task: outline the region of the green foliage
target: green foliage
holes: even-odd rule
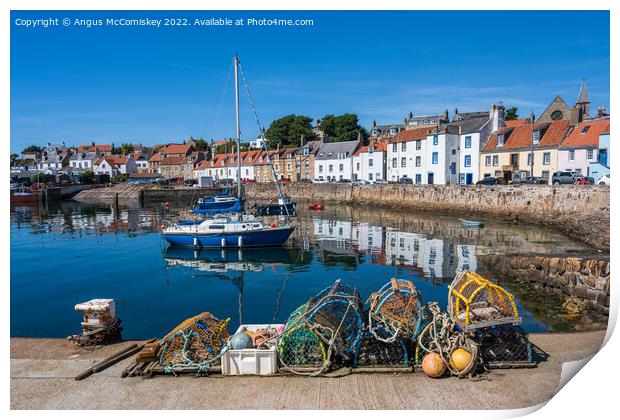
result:
[[[80,175],[80,182],[85,184],[92,183],[95,181],[95,175],[93,171],[89,170],[87,170]]]
[[[16,160],[19,156],[20,155],[14,153],[10,155],[11,161]]]
[[[519,118],[519,116],[517,112],[517,107],[513,107],[505,109],[504,120],[510,121],[511,120],[515,120]]]
[[[236,145],[236,141],[230,140],[229,140],[225,142],[227,143],[221,144],[216,146],[215,151],[216,154],[220,154],[233,153],[236,149],[235,150]]]
[[[35,145],[31,145],[23,149],[22,153],[33,152],[41,152],[42,150],[43,149],[39,146]]]
[[[197,151],[208,151],[210,148],[209,143],[203,139],[202,138],[200,139],[194,139],[194,149]]]
[[[347,113],[342,115],[337,116],[329,114],[322,119],[320,123],[320,128],[328,138],[330,142],[356,141],[358,138],[361,132],[364,144],[366,144],[368,137],[367,131],[359,125],[358,115]]]
[[[134,151],[134,148],[132,144],[128,143],[125,143],[121,145],[119,152],[124,156]]]
[[[47,175],[43,173],[40,172],[33,175],[32,175],[30,179],[32,183],[45,183],[47,180]]]
[[[302,134],[307,142],[316,138],[311,122],[312,118],[305,116],[292,114],[273,121],[265,133],[267,144],[269,148],[275,148],[279,144],[282,146],[299,145]]]
[[[127,182],[128,178],[130,177],[126,174],[119,174],[119,175],[115,177],[115,182],[120,182],[118,183]]]

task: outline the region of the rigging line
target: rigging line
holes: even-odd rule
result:
[[[233,62],[229,66],[224,88],[222,91],[217,109],[214,116],[213,114],[210,122],[207,126],[205,131],[208,133],[208,130],[212,129],[213,125],[218,121],[220,116],[222,107],[224,100],[224,98],[227,92],[231,77],[233,68]]]
[[[250,91],[247,81],[245,73],[242,66],[239,61],[239,68],[247,95],[249,100],[253,115],[257,124],[259,131],[262,137],[264,134],[264,129],[260,123],[258,115],[256,109],[255,104]]]

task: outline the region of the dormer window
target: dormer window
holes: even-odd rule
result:
[[[502,147],[504,144],[504,138],[505,140],[504,134],[499,134],[498,136],[497,143],[497,147]]]
[[[369,146],[368,149],[368,153],[371,154],[374,152],[374,148],[373,146]]]
[[[304,147],[303,150],[303,154],[304,156],[308,156],[309,154],[309,149],[308,147]]]
[[[393,128],[390,128],[390,135],[394,136],[395,135],[397,134],[397,129],[395,127],[391,127]]]
[[[582,135],[588,132],[590,128],[590,127],[591,126],[587,125],[584,127],[583,128],[580,134],[582,134]]]
[[[533,144],[538,144],[540,140],[540,131],[538,130],[534,130],[532,134],[532,138]]]

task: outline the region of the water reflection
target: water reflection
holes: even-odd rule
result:
[[[231,327],[245,321],[256,323],[283,322],[289,313],[315,293],[339,278],[356,286],[366,297],[392,277],[412,279],[426,300],[436,300],[445,305],[447,297],[447,285],[458,271],[482,271],[476,256],[486,252],[530,252],[556,254],[583,252],[587,248],[545,228],[487,220],[484,229],[466,229],[453,217],[341,206],[334,206],[321,213],[300,209],[297,229],[285,247],[264,249],[220,250],[198,250],[168,247],[158,233],[165,216],[163,207],[134,208],[94,207],[71,202],[63,202],[45,208],[15,207],[11,214],[11,334],[25,336],[67,336],[80,324],[71,309],[76,302],[96,297],[115,297],[123,320],[125,338],[140,338],[161,335],[187,317],[205,310],[233,318]],[[527,330],[544,331],[551,329],[560,306],[528,311],[533,302],[520,302]],[[51,321],[45,328],[37,321],[43,317]],[[175,214],[183,209],[171,209]],[[32,264],[34,254],[38,264]]]

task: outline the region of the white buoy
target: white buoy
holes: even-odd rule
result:
[[[240,236],[238,236],[237,244],[240,249],[243,245],[243,238],[240,234]]]
[[[225,247],[226,245],[226,240],[227,239],[223,238],[221,240],[221,247]]]
[[[198,238],[196,237],[193,238],[193,243],[194,247],[198,247]]]

